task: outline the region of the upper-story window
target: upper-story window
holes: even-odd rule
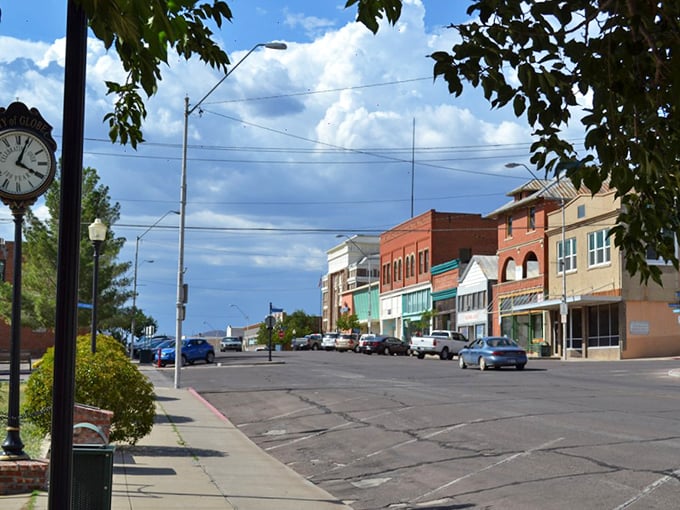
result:
[[[425,249],[424,252],[424,266],[425,264],[424,272],[429,272],[429,268],[430,264],[429,259],[429,249]]]
[[[382,278],[383,284],[390,284],[391,282],[390,273],[391,263],[387,263],[383,265],[382,274]]]
[[[659,254],[656,249],[656,247],[648,246],[646,250],[646,260],[648,264],[657,265],[670,264],[670,262],[667,263]],[[674,254],[677,255],[678,251],[678,246],[675,239],[673,232],[666,230],[662,230],[661,233],[662,242],[672,244],[674,247]]]
[[[398,267],[398,274],[397,279],[401,281],[402,279],[402,259],[400,258],[399,257],[397,265]]]
[[[415,254],[412,253],[410,256],[411,264],[411,277],[414,277],[416,273],[415,262]]]
[[[513,219],[511,215],[506,216],[506,237],[512,237],[513,229]]]
[[[529,207],[528,212],[528,228],[531,232],[532,231],[536,229],[536,208],[532,206],[533,207]]]
[[[577,266],[576,243],[576,238],[570,238],[565,240],[565,247],[563,252],[562,240],[558,241],[557,246],[557,252],[558,256],[557,265],[557,274],[560,274],[564,271],[571,271],[576,270]]]
[[[611,256],[610,239],[608,236],[608,228],[588,233],[588,263],[589,267],[606,264],[611,262]]]

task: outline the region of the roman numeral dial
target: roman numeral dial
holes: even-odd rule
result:
[[[56,168],[54,153],[38,135],[30,131],[15,129],[11,129],[0,132],[0,196],[11,199],[37,197],[45,191],[53,179]]]

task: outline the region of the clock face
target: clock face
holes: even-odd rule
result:
[[[0,133],[0,196],[10,198],[18,198],[37,197],[45,191],[51,182],[55,171],[55,163],[54,154],[39,136],[27,131],[10,129]]]

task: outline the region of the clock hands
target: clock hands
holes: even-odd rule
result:
[[[31,140],[27,139],[23,146],[18,158],[16,161],[16,165],[22,167],[22,168],[26,168],[22,163],[23,157],[27,147]]]
[[[42,179],[46,176],[43,174],[37,171],[23,163],[23,158],[26,150],[31,141],[30,139],[27,139],[23,146],[18,158],[15,163],[17,166],[26,170],[30,173]]]
[[[30,173],[40,178],[44,178],[44,174],[41,173],[31,168],[17,160],[16,165],[18,166],[25,169],[26,170]]]

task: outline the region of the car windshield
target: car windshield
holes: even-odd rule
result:
[[[491,347],[505,347],[510,346],[514,347],[518,345],[513,341],[507,338],[492,338],[488,340],[487,339],[487,344]]]

